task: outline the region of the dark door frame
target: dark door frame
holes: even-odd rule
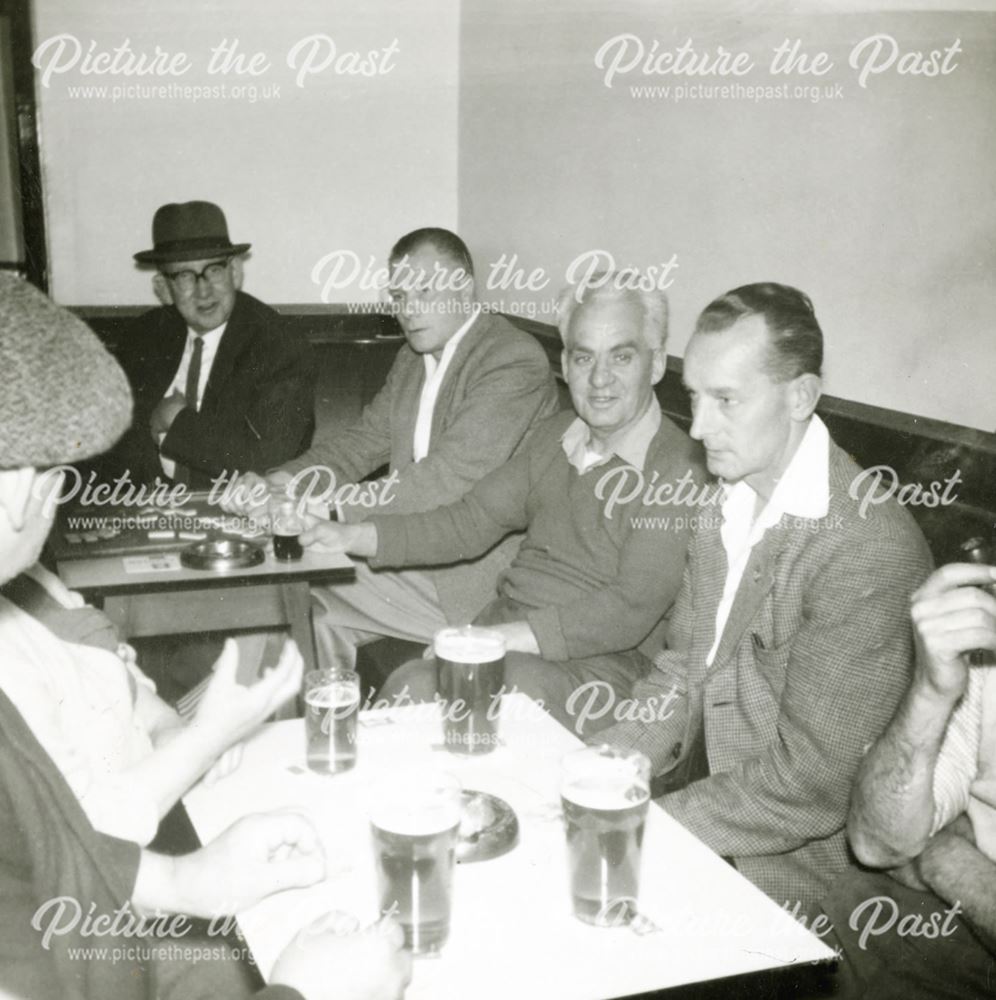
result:
[[[10,56],[13,80],[17,159],[19,164],[20,197],[25,259],[15,266],[24,271],[28,279],[44,291],[48,292],[48,264],[34,71],[31,60],[34,49],[31,0],[0,0],[0,16],[9,19],[11,44]]]

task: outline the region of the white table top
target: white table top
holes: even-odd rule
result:
[[[568,887],[565,838],[559,812],[559,760],[579,742],[522,694],[505,697],[500,733],[504,744],[487,756],[463,757],[438,750],[442,727],[433,705],[364,713],[359,727],[357,767],[333,778],[312,774],[305,769],[303,720],[270,724],[249,742],[240,769],[206,791],[198,785],[184,800],[202,842],[211,839],[244,813],[291,807],[311,817],[324,837],[330,869],[326,881],[309,889],[280,892],[240,915],[239,924],[264,976],[282,949],[298,929],[328,910],[345,911],[364,923],[377,919],[376,883],[365,799],[372,778],[402,764],[439,766],[459,777],[464,787],[492,792],[510,803],[520,819],[520,842],[510,853],[490,861],[457,866],[451,932],[441,958],[416,960],[414,978],[405,996],[413,1000],[452,1000],[497,998],[595,1000],[795,964],[828,961],[834,952],[654,804],[650,806],[644,840],[639,908],[663,931],[641,936],[626,928],[596,929],[573,918]]]

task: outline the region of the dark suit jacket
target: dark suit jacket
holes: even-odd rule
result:
[[[262,472],[299,454],[309,445],[314,425],[314,364],[310,346],[303,337],[286,329],[279,315],[252,296],[239,292],[212,367],[199,412],[187,407],[176,418],[162,444],[162,454],[191,469],[191,487],[205,489],[221,472]],[[128,468],[132,481],[152,483],[157,476],[166,479],[149,429],[150,415],[168,391],[182,357],[187,335],[186,323],[174,307],[160,307],[139,317],[125,336],[119,358],[129,378],[135,399],[135,414],[132,427],[113,452],[113,461],[104,464],[116,474]]]
[[[727,571],[720,509],[694,538],[670,626],[667,649],[658,655],[655,669],[633,689],[644,713],[640,721],[623,721],[597,734],[600,741],[638,748],[650,757],[655,775],[683,769],[698,742],[704,739],[710,775],[658,800],[664,808],[717,853],[733,858],[739,870],[779,902],[811,909],[836,875],[850,864],[844,830],[852,784],[864,751],[883,732],[908,684],[912,660],[909,598],[931,570],[931,557],[924,538],[909,513],[892,500],[860,514],[858,501],[848,494],[859,467],[831,441],[829,461],[830,512],[820,521],[784,516],[752,550],[712,665],[706,666]]]

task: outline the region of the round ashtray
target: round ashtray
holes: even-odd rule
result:
[[[502,799],[488,793],[464,789],[461,793],[461,815],[456,852],[457,860],[462,863],[490,860],[509,852],[518,842],[519,826],[516,814],[509,804]]]
[[[182,550],[180,554],[181,564],[188,568],[221,572],[254,566],[264,561],[265,555],[264,550],[258,545],[248,541],[231,539],[221,539],[212,541],[197,542]]]

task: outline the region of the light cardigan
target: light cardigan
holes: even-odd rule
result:
[[[399,351],[382,389],[364,410],[358,422],[350,427],[322,427],[309,451],[279,468],[293,474],[313,466],[328,468],[335,475],[337,486],[358,482],[386,463],[399,475],[386,507],[345,506],[342,511],[345,521],[360,521],[373,512],[404,514],[431,510],[459,499],[481,478],[504,463],[520,449],[534,426],[559,408],[555,384],[545,352],[534,338],[499,316],[484,312],[477,317],[458,346],[442,382],[434,407],[428,455],[417,463],[413,458],[414,431],[425,374],[424,360],[406,344]],[[512,540],[472,564],[430,571],[444,615],[451,624],[467,624],[493,595],[495,579],[511,558],[516,542]],[[363,497],[377,497],[380,483],[366,485]],[[318,487],[327,487],[327,475]]]

